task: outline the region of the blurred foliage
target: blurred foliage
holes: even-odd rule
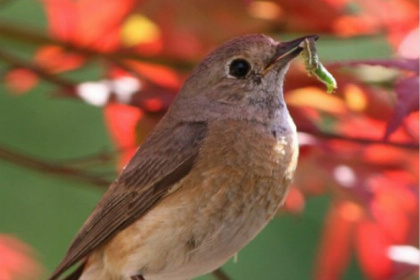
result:
[[[231,37],[248,33],[264,33],[282,41],[313,33],[321,36],[317,44],[321,59],[337,79],[339,87],[335,95],[327,95],[322,84],[306,74],[301,60],[292,64],[285,83],[286,99],[299,131],[301,155],[294,185],[283,208],[266,229],[239,254],[237,263],[230,261],[222,268],[232,279],[366,279],[383,280],[416,278],[419,262],[418,225],[418,142],[419,76],[418,2],[411,0],[298,0],[294,1],[218,0],[165,0],[53,0],[25,1],[0,1],[0,64],[2,77],[0,106],[0,279],[42,279],[57,265],[74,235],[117,172],[115,166],[123,166],[136,148],[165,112],[187,75],[206,53]],[[214,279],[211,274],[198,279]]]

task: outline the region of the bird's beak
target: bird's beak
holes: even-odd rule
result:
[[[306,36],[295,39],[291,41],[285,42],[281,42],[277,45],[276,52],[274,56],[265,68],[265,72],[266,72],[275,64],[280,61],[284,62],[284,64],[285,64],[300,54],[303,49],[303,45],[302,44],[306,39],[310,39],[317,40],[319,37],[316,35],[308,35],[310,36]]]

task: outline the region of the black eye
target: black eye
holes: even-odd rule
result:
[[[237,78],[242,78],[246,76],[250,70],[251,68],[250,63],[243,59],[234,59],[229,66],[229,74]]]

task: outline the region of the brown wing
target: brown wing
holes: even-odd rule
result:
[[[205,123],[181,123],[170,125],[167,121],[164,130],[161,125],[147,138],[117,180],[112,184],[90,216],[74,239],[64,259],[49,279],[53,280],[58,278],[62,273],[81,260],[102,244],[143,215],[155,205],[167,192],[173,184],[181,179],[189,173],[199,152],[200,146],[206,132],[207,127]]]

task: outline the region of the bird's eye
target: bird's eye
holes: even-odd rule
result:
[[[246,76],[250,70],[251,68],[251,64],[250,66],[249,62],[244,59],[236,59],[232,61],[229,66],[229,74],[234,77],[238,78],[242,78]]]

